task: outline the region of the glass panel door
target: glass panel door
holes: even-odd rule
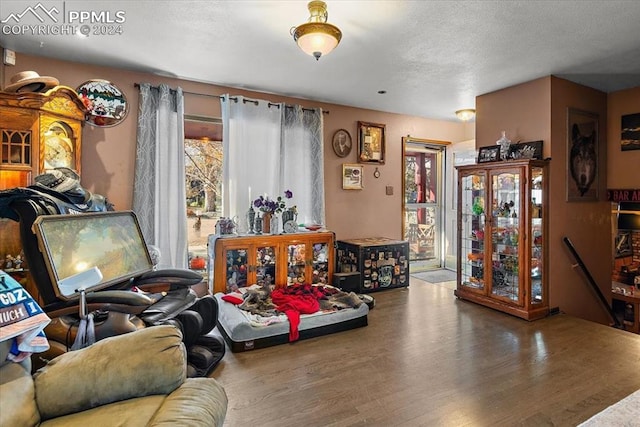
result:
[[[403,224],[404,240],[409,241],[409,261],[421,261],[421,267],[442,267],[442,260],[441,236],[442,232],[442,200],[443,196],[442,183],[443,148],[432,148],[424,144],[404,141],[404,207]]]
[[[461,285],[484,292],[485,287],[484,268],[485,233],[486,203],[487,198],[486,189],[486,175],[479,172],[460,176],[460,217],[460,269]]]
[[[248,250],[247,246],[242,248],[235,248],[227,250],[225,254],[226,256],[226,286],[227,292],[235,291],[239,288],[248,286],[249,261],[248,254]]]
[[[311,262],[312,274],[312,284],[329,284],[329,245],[326,243],[312,243],[313,251],[313,257]]]
[[[256,274],[257,284],[262,285],[274,285],[276,277],[276,248],[272,246],[258,246],[256,252]]]
[[[499,171],[491,175],[492,196],[491,229],[492,244],[491,259],[491,294],[511,301],[520,301],[521,296],[518,266],[519,264],[520,216],[525,213],[521,212],[520,185],[520,172],[508,171]]]
[[[308,279],[306,275],[307,258],[306,253],[306,243],[295,243],[287,245],[287,274],[288,276],[287,281],[289,285],[299,283],[308,283]]]
[[[544,272],[543,267],[544,246],[543,235],[543,207],[544,201],[543,188],[543,168],[537,167],[531,169],[532,182],[531,197],[531,240],[531,263],[530,267],[531,283],[531,304],[542,304],[545,300],[544,290],[542,285]]]

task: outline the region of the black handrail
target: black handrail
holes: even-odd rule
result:
[[[587,278],[591,286],[598,296],[602,304],[606,309],[611,318],[613,319],[615,328],[623,329],[623,325],[622,323],[615,314],[612,308],[604,295],[598,286],[579,255],[576,250],[574,246],[568,237],[564,237],[563,240],[564,242],[572,253],[578,264]]]

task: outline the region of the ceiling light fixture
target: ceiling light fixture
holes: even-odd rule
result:
[[[476,109],[463,109],[455,112],[457,118],[463,121],[468,121],[474,118],[476,113]]]
[[[301,50],[319,60],[320,57],[329,53],[338,45],[342,37],[342,33],[339,28],[326,22],[328,18],[327,8],[325,2],[321,1],[312,1],[308,3],[308,8],[310,15],[308,22],[291,28],[291,33]]]

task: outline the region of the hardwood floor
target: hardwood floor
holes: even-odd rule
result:
[[[561,314],[533,322],[529,322],[454,298],[450,284],[430,284],[413,278],[410,287],[375,293],[376,307],[370,312],[367,327],[274,347],[242,353],[228,353],[212,375],[224,385],[229,398],[226,426],[574,426],[640,388],[640,336],[606,326]]]

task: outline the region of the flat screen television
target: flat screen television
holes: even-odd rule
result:
[[[42,215],[35,220],[33,226],[50,278],[57,296],[63,300],[76,299],[80,293],[61,292],[60,281],[97,267],[102,275],[102,281],[86,290],[99,290],[129,280],[153,269],[153,265],[136,216],[132,211],[119,211],[61,215]]]

